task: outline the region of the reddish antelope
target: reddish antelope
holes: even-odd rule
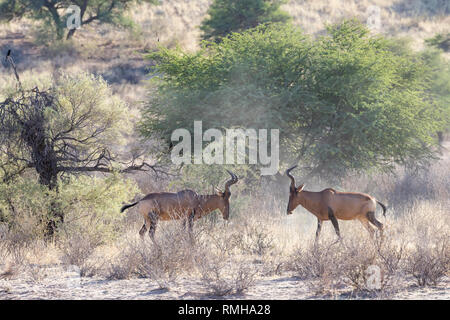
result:
[[[140,230],[139,233],[142,238],[147,230],[149,230],[149,235],[153,241],[154,239],[154,235],[158,221],[163,220],[188,219],[189,223],[189,231],[192,231],[192,223],[195,213],[195,209],[198,205],[198,195],[194,191],[188,190],[184,190],[177,193],[150,193],[140,200],[131,204],[124,205],[121,209],[121,212],[129,208],[139,204],[138,211],[144,219],[144,224]]]
[[[185,219],[184,224],[188,221],[189,234],[191,234],[193,225],[193,221],[198,219],[217,209],[221,211],[224,219],[227,220],[229,216],[229,199],[231,195],[229,187],[237,182],[238,178],[231,172],[227,170],[231,176],[231,180],[227,181],[225,185],[225,191],[210,195],[199,195],[195,192],[190,190],[184,190],[177,193],[155,193],[149,194],[140,200],[134,203],[125,205],[121,208],[121,212],[129,208],[139,204],[138,211],[144,218],[144,224],[138,233],[143,237],[146,231],[149,230],[149,235],[153,241],[158,220],[166,220]]]
[[[230,186],[238,182],[237,176],[233,173],[227,170],[231,177],[231,180],[229,180],[225,183],[224,192],[218,191],[217,194],[207,195],[199,195],[198,198],[199,202],[198,206],[195,211],[194,221],[212,212],[217,209],[222,212],[223,219],[228,220],[229,216],[229,201],[231,194],[230,190]]]
[[[287,214],[292,214],[292,212],[299,204],[317,217],[318,221],[318,225],[316,233],[316,240],[318,239],[323,221],[331,220],[338,237],[340,238],[338,219],[345,220],[352,220],[356,219],[360,221],[373,237],[374,230],[370,225],[370,222],[379,229],[382,235],[383,225],[375,218],[376,202],[383,208],[383,214],[385,217],[386,206],[368,194],[347,192],[338,192],[331,188],[325,189],[319,192],[312,192],[304,190],[304,184],[296,187],[294,178],[289,172],[298,166],[290,167],[285,173],[291,180],[289,200],[287,210]]]

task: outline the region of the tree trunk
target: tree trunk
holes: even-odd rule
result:
[[[73,36],[76,31],[75,27],[74,29],[70,29],[68,33],[67,32],[66,40],[68,40]]]
[[[80,22],[82,26],[83,24],[83,18],[84,14],[86,11],[88,3],[88,0],[85,0],[82,4],[80,10]],[[71,39],[74,34],[75,34],[76,30],[77,29],[70,29],[67,35],[66,40],[67,40]]]
[[[57,191],[57,179],[58,175],[56,158],[53,149],[49,147],[48,151],[41,155],[42,159],[40,165],[35,167],[39,174],[39,182],[47,187],[51,191]],[[54,236],[59,224],[64,223],[64,214],[60,206],[57,202],[53,201],[50,204],[49,216],[45,232],[45,238],[50,241]]]
[[[55,25],[57,37],[57,40],[62,40],[64,36],[64,27],[62,24],[61,18],[57,10],[52,3],[49,3],[45,5],[49,11],[51,15]]]
[[[57,190],[57,180],[58,176],[57,161],[57,156],[51,141],[47,136],[45,125],[45,120],[43,108],[41,110],[41,106],[36,106],[36,109],[32,111],[33,113],[27,121],[23,123],[22,138],[27,144],[31,151],[31,156],[36,170],[39,176],[39,183],[47,187],[49,191]],[[64,214],[59,205],[55,202],[51,202],[50,207],[48,221],[46,228],[45,235],[46,239],[51,239],[54,235],[58,225],[64,221]]]
[[[49,152],[45,152],[42,156],[42,160],[40,165],[35,167],[39,174],[39,182],[47,187],[51,191],[57,191],[57,179],[58,175],[56,158],[53,149],[50,149]],[[58,202],[52,201],[50,204],[49,216],[45,232],[45,238],[50,241],[54,236],[59,224],[64,223],[64,214]]]

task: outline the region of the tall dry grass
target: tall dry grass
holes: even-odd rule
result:
[[[429,169],[428,189],[415,196],[406,195],[408,200],[396,202],[405,194],[405,176],[409,189],[422,184],[421,174],[411,178],[403,172],[397,177],[376,176],[372,179],[362,178],[357,182],[355,176],[352,191],[362,191],[364,185],[381,200],[388,203],[387,218],[382,217],[379,210],[376,214],[385,227],[383,238],[372,238],[358,221],[339,221],[343,240],[339,242],[330,223],[325,222],[319,243],[314,243],[316,220],[314,215],[299,207],[292,216],[287,216],[285,212],[286,199],[263,196],[257,200],[239,202],[235,194],[232,198],[232,214],[228,222],[223,221],[219,212],[195,222],[192,243],[180,221],[160,222],[156,232],[156,245],[146,236],[143,242],[137,235],[142,223],[134,211],[130,210],[126,225],[121,226],[124,234],[119,239],[99,244],[95,240],[75,234],[69,234],[56,245],[39,241],[31,242],[22,234],[2,229],[0,247],[0,277],[6,280],[25,276],[40,282],[45,275],[44,266],[50,264],[59,264],[68,268],[74,265],[79,268],[82,277],[98,277],[113,280],[143,278],[169,290],[188,277],[200,283],[205,296],[243,296],[263,279],[289,274],[298,278],[299,285],[306,282],[312,297],[333,298],[389,298],[402,291],[421,286],[437,286],[448,281],[450,266],[450,224],[448,192],[449,173],[442,161]],[[380,287],[371,286],[371,271],[375,266],[380,272]]]

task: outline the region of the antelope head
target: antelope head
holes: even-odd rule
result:
[[[233,173],[227,170],[231,177],[231,179],[226,182],[225,185],[225,190],[224,192],[218,191],[217,194],[219,197],[218,209],[220,210],[223,216],[223,219],[228,220],[229,216],[229,201],[231,194],[230,189],[229,189],[231,185],[236,184],[238,180],[237,176]]]
[[[296,165],[286,170],[286,174],[291,180],[290,188],[289,193],[289,200],[287,210],[287,215],[292,214],[292,212],[300,203],[300,194],[302,191],[305,185],[303,184],[301,185],[297,188],[295,184],[295,178],[290,174],[290,170],[291,171],[297,167],[297,165]]]

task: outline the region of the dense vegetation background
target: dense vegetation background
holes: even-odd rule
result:
[[[443,61],[437,67],[440,52],[431,50],[417,54],[406,46],[399,49],[395,42],[379,36],[371,36],[368,29],[359,22],[348,20],[340,24],[329,26],[327,35],[312,39],[291,25],[264,25],[240,34],[236,33],[219,44],[208,44],[200,51],[190,54],[177,49],[171,50],[163,48],[147,57],[157,61],[156,71],[163,76],[156,77],[159,87],[158,96],[146,109],[141,128],[145,136],[160,135],[170,142],[171,133],[178,127],[193,129],[194,120],[202,120],[204,130],[211,128],[280,128],[282,166],[300,163],[311,175],[337,179],[347,174],[349,170],[366,171],[388,171],[394,164],[419,165],[432,159],[437,146],[437,132],[448,126],[448,106],[435,91],[442,89],[434,76],[435,68],[445,68]]]

